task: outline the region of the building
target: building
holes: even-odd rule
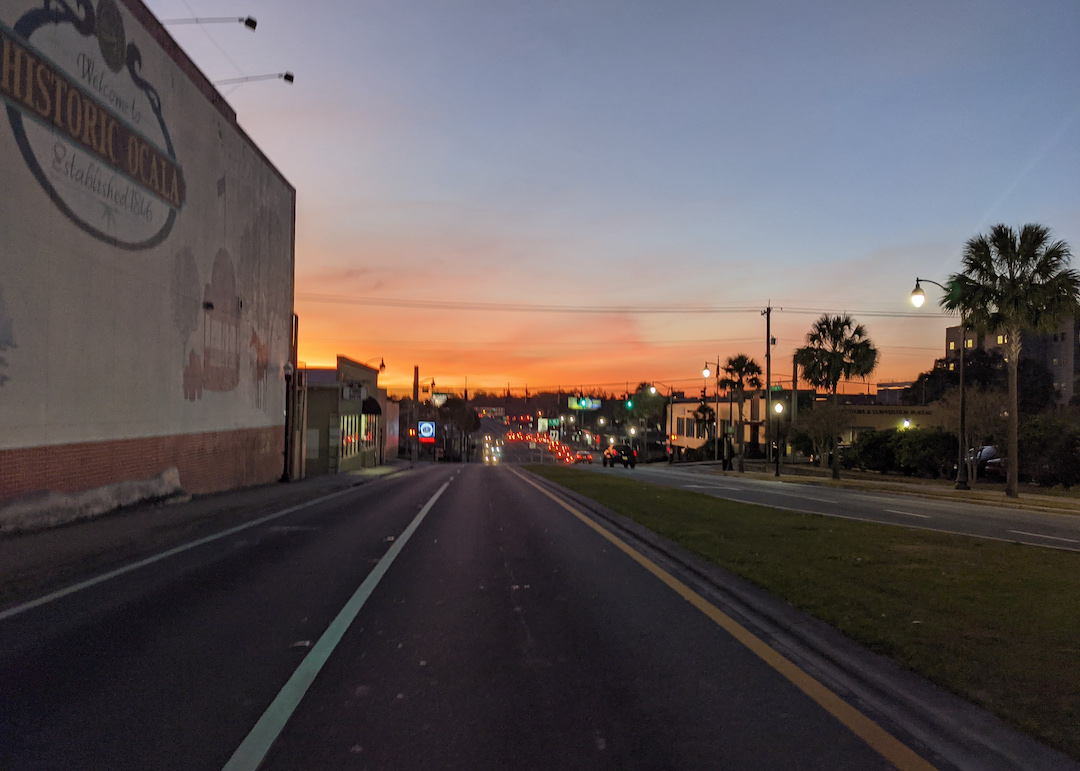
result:
[[[42,491],[76,493],[112,483],[146,479],[176,467],[182,487],[197,493],[268,482],[282,477],[287,363],[295,366],[293,311],[295,190],[238,125],[235,112],[139,0],[101,0],[76,6],[31,0],[0,0],[0,94],[8,110],[0,130],[0,172],[6,192],[0,214],[0,249],[5,269],[0,274],[0,501]]]
[[[1077,382],[1080,377],[1080,319],[1069,317],[1064,320],[1054,332],[1042,335],[1028,333],[1021,336],[1021,360],[1027,359],[1040,361],[1052,375],[1058,404],[1067,405],[1077,393]],[[1006,335],[1000,331],[989,334],[980,333],[970,329],[964,330],[964,339],[961,343],[961,327],[955,326],[945,329],[945,357],[950,369],[955,367],[960,347],[967,351],[978,349],[989,351],[997,351],[1005,356]]]
[[[378,388],[378,370],[338,355],[336,368],[308,368],[304,371],[306,384],[307,421],[304,433],[306,475],[331,474],[384,464],[387,448],[387,400],[386,391]]]

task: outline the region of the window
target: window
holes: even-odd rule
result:
[[[949,344],[949,350],[951,351],[956,349],[956,346],[955,341],[950,341]]]
[[[968,348],[973,348],[975,343],[974,339],[970,338],[965,340],[965,347]]]
[[[1008,343],[1007,336],[1005,335],[998,335],[997,338],[997,342],[999,345]]]
[[[344,459],[352,457],[359,454],[361,448],[360,435],[360,415],[345,415],[340,417],[340,458]]]
[[[949,371],[953,371],[955,368],[955,363],[951,362],[950,362],[948,366]]]
[[[678,417],[676,423],[676,435],[685,435],[685,419],[682,417]]]

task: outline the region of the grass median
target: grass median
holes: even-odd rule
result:
[[[990,710],[1015,727],[1080,760],[1080,560],[1079,553],[799,513],[718,499],[710,496],[567,467],[531,466],[530,471],[594,500],[768,590],[842,631],[846,635],[972,702]]]

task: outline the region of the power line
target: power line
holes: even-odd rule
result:
[[[630,305],[612,306],[560,305],[513,303],[464,302],[335,295],[316,293],[298,293],[295,299],[306,302],[366,306],[453,311],[488,312],[645,315],[656,314],[680,315],[760,313],[760,308],[755,306],[711,306],[691,305],[669,306]],[[948,316],[943,314],[865,310],[843,311],[865,317],[894,318],[918,318],[922,319]],[[818,309],[796,308],[785,308],[784,314],[813,315],[842,312]]]

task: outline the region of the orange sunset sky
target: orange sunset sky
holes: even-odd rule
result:
[[[1075,247],[1080,244],[1080,45],[1080,9],[1073,0],[987,1],[973,14],[965,4],[770,0],[749,4],[592,0],[570,3],[479,0],[322,0],[301,6],[284,0],[259,0],[256,33],[237,25],[182,25],[169,30],[211,81],[290,70],[296,83],[273,80],[221,88],[243,127],[297,190],[295,307],[300,319],[300,359],[312,366],[333,365],[336,356],[387,362],[380,383],[396,394],[410,389],[415,365],[441,389],[569,388],[618,393],[644,380],[697,391],[703,362],[744,352],[764,364],[766,304],[773,305],[774,379],[791,380],[791,354],[821,312],[850,312],[866,329],[882,355],[869,384],[913,379],[943,353],[947,318],[936,311],[937,289],[927,284],[928,303],[918,312],[907,301],[917,276],[942,282],[958,269],[964,241],[998,223],[1040,222]],[[219,16],[217,0],[149,0],[160,18]]]

